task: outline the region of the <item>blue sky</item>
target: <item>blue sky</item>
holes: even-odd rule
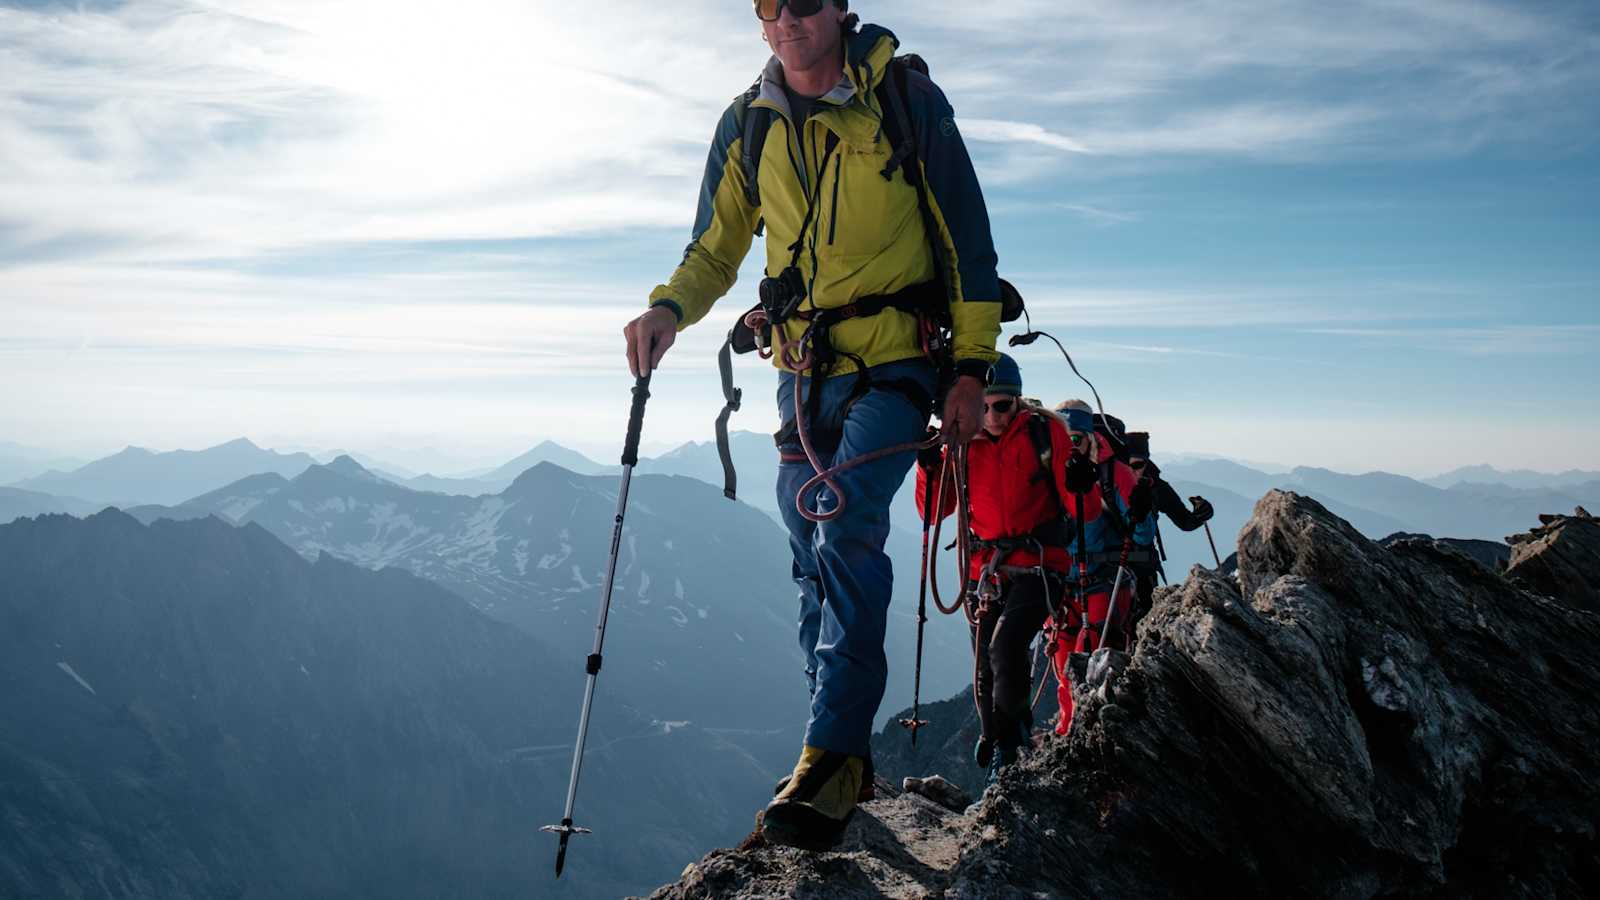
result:
[[[0,372],[25,389],[0,395],[0,438],[87,455],[126,445],[197,446],[246,434],[262,443],[391,452],[446,446],[465,460],[493,459],[549,436],[600,454],[617,445],[626,408],[619,328],[682,254],[708,138],[721,109],[765,60],[754,19],[740,0],[588,6],[503,0],[388,2],[0,3]],[[1426,474],[1473,462],[1552,469],[1600,465],[1600,252],[1600,9],[1591,3],[1379,2],[1009,2],[934,4],[884,1],[856,5],[927,58],[953,102],[986,189],[1004,273],[1028,296],[1035,321],[1065,340],[1115,412],[1155,433],[1156,447],[1281,462]],[[709,323],[685,335],[658,379],[646,437],[658,446],[707,437],[719,402],[712,356],[729,319],[751,301],[758,268],[750,266]],[[1018,353],[1031,392],[1053,401],[1083,390],[1038,344]],[[735,425],[769,431],[772,372],[746,362],[739,373],[751,399]]]

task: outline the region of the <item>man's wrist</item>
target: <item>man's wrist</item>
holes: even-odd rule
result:
[[[668,299],[660,299],[650,303],[650,310],[653,311],[658,308],[665,308],[673,314],[677,324],[681,324],[684,318],[684,314],[681,306],[675,301]]]
[[[986,380],[991,364],[982,360],[974,359],[965,359],[956,361],[956,372],[958,376],[972,377],[981,382]]]

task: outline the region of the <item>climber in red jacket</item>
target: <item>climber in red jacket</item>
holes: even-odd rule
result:
[[[1021,401],[1021,374],[1013,359],[1003,354],[988,372],[982,432],[967,445],[966,485],[970,501],[971,555],[967,614],[973,633],[975,663],[974,692],[983,731],[974,754],[980,767],[988,768],[991,781],[1030,741],[1032,721],[1029,646],[1053,611],[1062,625],[1083,619],[1081,610],[1074,610],[1071,549],[1079,531],[1075,517],[1092,522],[1101,512],[1097,462],[1079,450],[1088,438],[1048,411]],[[952,514],[958,502],[954,466],[946,466],[942,449],[935,447],[920,456],[915,497],[923,515],[940,498],[939,519]],[[945,473],[942,498],[939,489],[940,471]],[[1088,418],[1078,424],[1093,432]]]
[[[1068,639],[1055,641],[1051,647],[1060,714],[1054,729],[1059,736],[1069,732],[1074,708],[1069,663],[1072,653],[1091,653],[1103,643],[1126,651],[1131,644],[1137,576],[1129,561],[1136,547],[1133,523],[1143,519],[1148,510],[1138,510],[1139,476],[1125,463],[1116,458],[1116,450],[1107,438],[1095,433],[1099,417],[1084,400],[1070,400],[1057,405],[1056,412],[1073,424],[1073,438],[1097,464],[1097,490],[1102,502],[1101,515],[1085,524],[1083,552],[1073,545],[1074,559],[1084,564],[1076,582],[1084,598],[1078,611],[1081,622]],[[1111,593],[1120,581],[1114,604]]]

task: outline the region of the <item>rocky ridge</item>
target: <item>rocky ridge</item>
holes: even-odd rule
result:
[[[1593,748],[1600,742],[1600,643],[1595,580],[1600,531],[1589,517],[1563,517],[1518,540],[1509,571],[1501,576],[1438,541],[1410,538],[1380,548],[1311,499],[1275,490],[1264,497],[1240,535],[1237,579],[1196,567],[1182,586],[1162,590],[1130,656],[1106,650],[1090,661],[1071,736],[1047,741],[964,812],[880,783],[880,799],[863,805],[839,851],[819,855],[771,848],[713,852],[652,897],[1145,897],[1149,896],[1470,897],[1593,896],[1600,893],[1600,785]]]

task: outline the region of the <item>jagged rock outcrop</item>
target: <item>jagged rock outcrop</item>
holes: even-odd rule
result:
[[[771,848],[713,853],[653,897],[1151,897],[1158,896],[1459,897],[1574,897],[1600,894],[1600,779],[1594,749],[1600,742],[1600,617],[1578,607],[1595,603],[1592,587],[1555,599],[1539,596],[1432,540],[1401,541],[1385,550],[1311,500],[1290,493],[1271,492],[1240,534],[1238,579],[1196,568],[1183,586],[1160,592],[1131,657],[1109,652],[1089,663],[1071,736],[1046,742],[962,814],[915,795],[888,796],[863,806],[840,852],[816,855]],[[1542,555],[1571,560],[1587,530],[1560,522]]]
[[[1387,548],[1403,540],[1417,540],[1432,541],[1461,553],[1493,571],[1502,572],[1506,570],[1510,561],[1511,549],[1506,543],[1474,539],[1434,538],[1428,535],[1403,532],[1397,532],[1378,541],[1379,545]]]
[[[1541,516],[1542,524],[1528,533],[1511,537],[1512,549],[1509,574],[1535,591],[1582,609],[1600,613],[1600,520],[1580,507],[1570,516]]]

